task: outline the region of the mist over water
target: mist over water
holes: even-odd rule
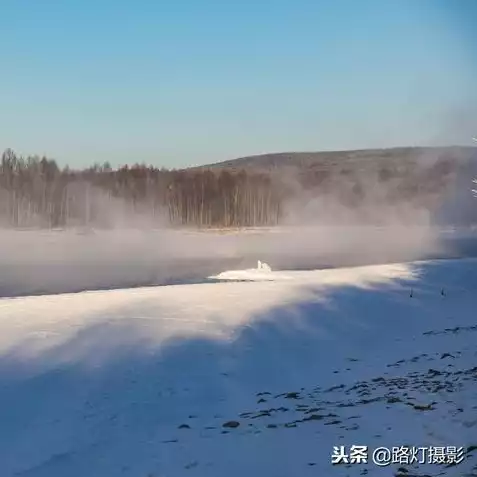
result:
[[[275,269],[310,269],[417,260],[428,258],[458,256],[475,254],[476,233],[465,235],[458,231],[447,235],[440,230],[429,227],[413,227],[395,226],[381,227],[359,226],[331,226],[325,227],[296,226],[270,230],[252,230],[234,233],[173,231],[169,230],[142,230],[120,229],[109,231],[96,231],[86,235],[68,231],[0,231],[0,296],[11,296],[73,292],[88,290],[158,285],[204,281],[207,277],[227,270],[255,267],[258,259],[266,261]]]

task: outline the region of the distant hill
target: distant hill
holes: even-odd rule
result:
[[[222,168],[233,169],[249,169],[268,170],[280,168],[303,168],[317,170],[326,170],[346,167],[347,168],[360,169],[367,166],[377,166],[390,165],[396,163],[431,165],[436,162],[443,161],[457,162],[463,164],[470,162],[477,164],[477,147],[470,147],[453,146],[449,147],[404,147],[381,149],[372,149],[324,152],[291,152],[273,153],[243,157],[198,167],[193,169],[207,168],[212,169]]]
[[[286,152],[249,156],[193,168],[198,172],[208,170],[215,174],[230,173],[259,174],[268,177],[276,184],[275,188],[288,197],[302,198],[302,209],[315,198],[320,198],[318,203],[328,210],[328,215],[336,215],[329,204],[341,204],[350,210],[381,206],[384,212],[386,206],[392,207],[387,214],[391,214],[408,203],[408,209],[421,208],[431,211],[432,221],[440,223],[464,224],[477,223],[477,201],[471,195],[472,178],[477,177],[477,147],[409,147],[323,152]],[[318,215],[314,208],[310,213],[314,218]],[[358,211],[353,216],[358,217]]]

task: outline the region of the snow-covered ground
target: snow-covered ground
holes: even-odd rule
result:
[[[474,475],[477,462],[477,259],[462,259],[406,263],[331,270],[246,273],[246,278],[220,274],[208,283],[0,299],[0,476],[5,477],[80,477],[271,476],[276,477],[315,476]],[[394,464],[383,468],[372,463],[331,466],[332,446],[463,446],[467,458],[458,466]]]

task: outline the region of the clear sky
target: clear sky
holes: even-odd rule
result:
[[[137,162],[176,167],[213,162],[251,154],[284,151],[326,150],[413,145],[469,144],[477,132],[477,0],[242,0],[238,1],[208,0],[0,0],[0,150],[9,147],[23,154],[40,153],[77,167],[108,160],[114,165]]]

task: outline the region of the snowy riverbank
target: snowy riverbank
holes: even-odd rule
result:
[[[229,476],[405,475],[437,475],[461,477],[477,465],[476,441],[477,417],[476,355],[477,261],[469,259],[409,263],[317,271],[288,271],[286,280],[214,283],[17,298],[0,300],[0,474],[5,477],[96,477]],[[469,452],[459,466],[394,464],[384,469],[371,463],[331,466],[332,446],[458,446]]]

